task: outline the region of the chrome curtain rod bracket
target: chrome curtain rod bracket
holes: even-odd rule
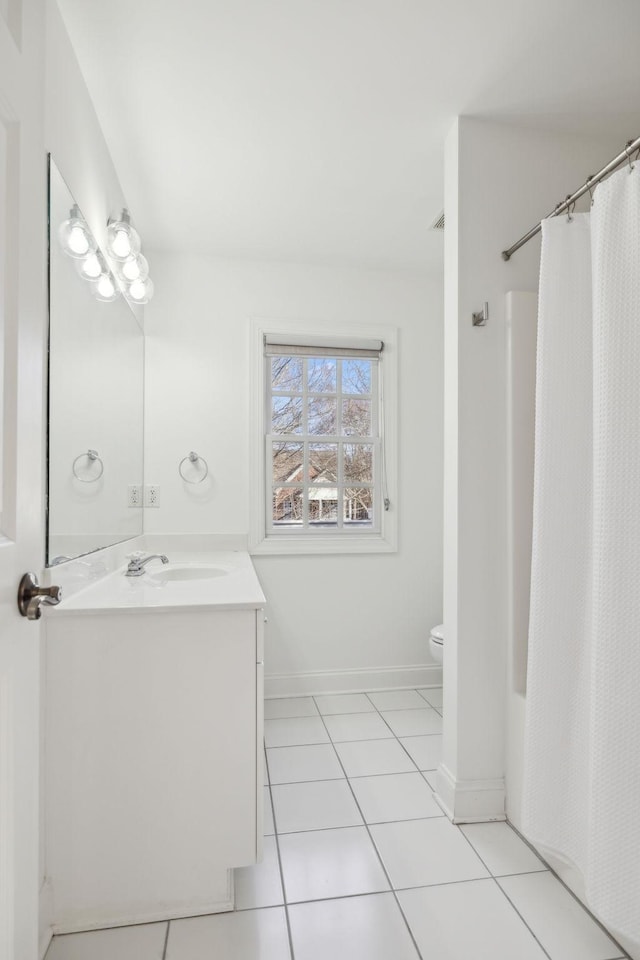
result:
[[[567,212],[570,216],[576,201],[588,192],[593,200],[593,188],[611,173],[624,164],[628,163],[630,173],[634,168],[631,159],[632,154],[637,151],[640,157],[640,137],[633,140],[628,140],[624,150],[597,173],[588,177],[585,183],[577,190],[554,208],[545,219]],[[510,247],[502,252],[501,256],[504,261],[509,261],[512,255],[541,231],[541,222],[539,222]]]

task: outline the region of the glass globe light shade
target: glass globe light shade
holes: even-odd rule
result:
[[[147,260],[142,254],[138,254],[137,257],[132,257],[123,262],[120,267],[120,272],[123,278],[129,283],[139,280],[144,281],[148,277],[149,271],[149,266]]]
[[[111,256],[118,261],[125,261],[132,257],[136,257],[140,251],[141,243],[139,235],[132,225],[127,211],[123,211],[120,220],[110,220],[107,227],[107,245]]]
[[[82,217],[78,206],[74,205],[70,212],[69,218],[61,224],[58,233],[61,245],[65,253],[75,259],[80,259],[85,257],[96,250],[96,243],[86,223]]]
[[[79,263],[79,271],[81,276],[85,279],[92,281],[99,279],[105,271],[104,267],[96,253],[90,253]]]
[[[116,285],[113,277],[109,274],[103,274],[95,283],[94,288],[94,292],[97,299],[103,302],[110,302],[116,299],[119,295],[119,291]]]
[[[148,278],[144,280],[139,279],[132,282],[129,286],[127,292],[127,296],[132,302],[140,304],[147,304],[153,295],[154,287],[152,281]]]

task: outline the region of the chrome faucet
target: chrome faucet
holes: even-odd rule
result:
[[[163,564],[167,564],[170,561],[166,555],[158,555],[156,554],[145,557],[143,555],[130,557],[129,564],[125,576],[130,577],[136,577],[144,574],[146,564],[150,561],[157,558],[161,560]]]

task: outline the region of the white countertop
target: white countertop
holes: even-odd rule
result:
[[[47,616],[77,615],[91,613],[103,615],[142,612],[225,610],[258,609],[265,606],[266,601],[249,555],[243,550],[195,552],[168,551],[169,563],[164,566],[158,558],[149,562],[143,575],[136,577],[125,577],[127,564],[96,582],[88,585],[53,607],[42,607]],[[214,568],[216,576],[179,580],[170,579],[172,571],[180,571],[188,568],[206,575],[208,568]]]

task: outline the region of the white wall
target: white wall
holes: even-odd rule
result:
[[[510,678],[505,695],[508,596],[506,550],[507,493],[505,293],[510,290],[536,291],[539,265],[539,241],[532,241],[506,264],[499,254],[618,151],[619,144],[590,142],[476,118],[458,118],[446,143],[445,196],[447,235],[445,254],[445,497],[444,518],[445,725],[438,793],[457,820],[504,817],[505,733],[519,717]],[[470,314],[481,309],[484,301],[489,301],[488,325],[474,329]],[[522,753],[518,740],[509,754],[513,759]]]
[[[399,328],[400,432],[399,550],[397,554],[311,557],[256,557],[255,562],[268,602],[266,673],[272,677],[267,691],[352,688],[366,684],[410,683],[425,675],[398,668],[431,663],[427,650],[428,628],[441,620],[442,483],[442,279],[376,271],[218,260],[200,256],[172,256],[151,252],[157,284],[156,295],[147,312],[146,480],[160,485],[160,508],[145,511],[145,532],[246,533],[249,519],[249,416],[250,322],[255,318],[315,321],[321,332],[323,323],[394,324]],[[212,482],[189,486],[178,478],[178,461],[194,449],[209,462]]]

